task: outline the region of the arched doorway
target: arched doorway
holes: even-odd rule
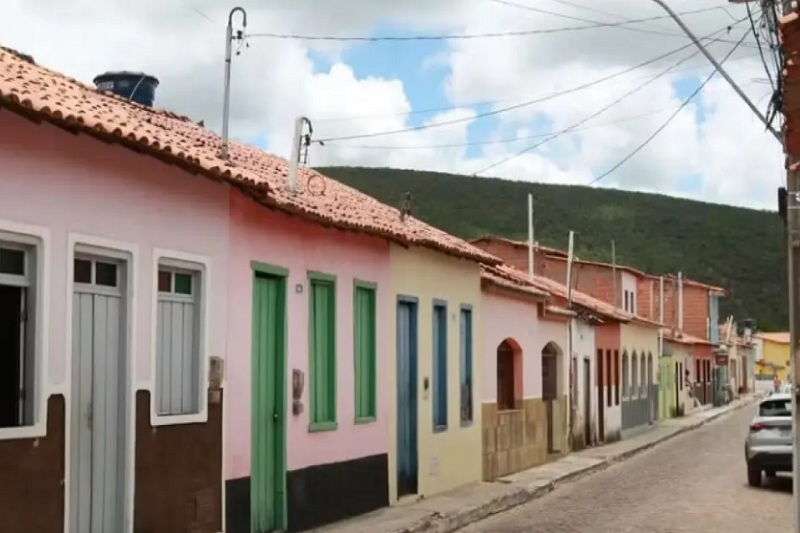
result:
[[[518,409],[522,408],[522,375],[522,349],[514,339],[507,338],[498,345],[496,353],[497,361],[497,407],[499,411]]]
[[[542,350],[542,398],[545,405],[547,418],[547,439],[548,453],[554,453],[559,451],[556,445],[556,435],[564,432],[559,422],[561,417],[557,416],[558,404],[561,392],[559,369],[561,365],[562,350],[555,342],[548,342]]]

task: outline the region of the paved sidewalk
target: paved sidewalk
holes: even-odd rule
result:
[[[621,461],[688,431],[695,429],[717,418],[756,401],[757,396],[747,396],[723,407],[704,410],[683,418],[667,420],[650,430],[628,439],[570,454],[562,459],[505,477],[493,483],[479,482],[445,493],[410,503],[382,509],[366,515],[313,530],[314,533],[450,533],[472,523],[523,504],[551,492],[564,483],[601,471],[616,462]]]

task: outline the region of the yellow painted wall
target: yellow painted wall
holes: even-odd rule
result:
[[[629,359],[635,351],[639,359],[639,365],[644,361],[647,365],[647,353],[652,354],[653,359],[651,374],[653,384],[657,384],[659,345],[658,341],[659,335],[659,330],[655,327],[646,326],[634,323],[621,324],[620,338],[621,352],[627,352]],[[627,383],[629,384],[633,383],[632,376],[628,376]],[[628,369],[630,374],[633,365],[629,362]],[[636,379],[637,384],[641,383],[641,379]],[[641,376],[641,365],[638,369]],[[621,384],[626,381],[621,378]],[[642,359],[642,354],[646,355]],[[627,392],[623,397],[627,397]]]
[[[685,372],[687,369],[692,371],[693,367],[691,352],[691,346],[676,342],[672,344],[673,348],[673,362],[683,363],[683,372],[679,377],[680,381],[679,388],[679,403],[683,409],[684,414],[692,409],[692,405],[690,395],[690,388],[686,386],[686,377]]]
[[[763,339],[763,348],[762,355],[763,359],[779,366],[778,374],[781,380],[785,382],[789,376],[789,369],[787,363],[789,359],[789,344],[779,343],[767,339]],[[757,372],[763,373],[764,369],[756,365]]]
[[[392,299],[396,302],[398,296],[412,296],[418,298],[418,408],[419,495],[428,496],[480,480],[482,476],[482,411],[481,406],[483,342],[482,333],[480,269],[476,263],[419,248],[407,248],[391,245],[391,281]],[[432,311],[434,299],[448,301],[448,429],[442,432],[433,433],[432,390],[425,391],[423,384],[426,377],[432,382]],[[460,304],[472,305],[473,335],[473,423],[463,428],[460,421]],[[397,425],[396,351],[391,354],[389,386],[389,495],[391,504],[397,503]],[[396,320],[389,320],[391,339],[397,339]]]

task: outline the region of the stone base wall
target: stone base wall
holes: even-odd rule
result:
[[[544,402],[540,399],[528,399],[518,403],[516,410],[498,411],[496,403],[486,403],[482,405],[483,441],[482,457],[483,465],[483,479],[489,481],[545,463],[547,459],[547,420]],[[556,439],[560,434],[556,432]]]

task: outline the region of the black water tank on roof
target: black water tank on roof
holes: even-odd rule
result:
[[[153,76],[139,72],[132,72],[122,71],[120,72],[107,72],[96,77],[93,81],[98,89],[112,92],[124,98],[149,107],[153,107],[156,89],[160,81]]]

